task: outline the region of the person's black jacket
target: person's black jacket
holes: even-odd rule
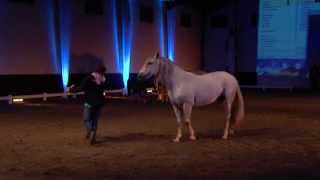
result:
[[[105,100],[105,98],[103,94],[105,89],[106,89],[106,82],[102,83],[103,84],[98,85],[94,82],[94,78],[91,74],[87,76],[78,87],[71,89],[71,92],[75,92],[84,91],[85,95],[84,96],[85,103],[87,103],[93,106],[101,106],[104,104]]]

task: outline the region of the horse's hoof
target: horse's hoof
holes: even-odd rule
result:
[[[231,129],[230,128],[229,133],[230,135],[234,135],[235,134],[235,130]]]
[[[174,139],[173,138],[172,142],[177,143],[181,142],[180,141],[180,139],[176,139],[178,138]]]
[[[197,140],[198,139],[194,136],[191,136],[189,139],[193,141]]]

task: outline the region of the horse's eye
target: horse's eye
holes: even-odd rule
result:
[[[153,63],[152,62],[148,62],[147,65],[152,65]]]

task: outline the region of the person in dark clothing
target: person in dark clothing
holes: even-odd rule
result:
[[[99,65],[95,70],[94,72],[93,72],[84,79],[80,85],[80,86],[76,87],[73,85],[67,88],[68,93],[69,92],[75,92],[84,91],[84,108],[83,112],[84,124],[87,130],[86,137],[86,139],[90,139],[90,144],[92,145],[95,143],[96,139],[96,135],[98,124],[98,120],[100,116],[101,110],[105,100],[104,94],[105,88],[106,90],[106,85],[105,81],[106,81],[105,75],[106,69],[103,65]]]

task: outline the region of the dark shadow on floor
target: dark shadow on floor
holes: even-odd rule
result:
[[[158,140],[156,141],[162,140],[160,141],[166,140],[168,141],[172,139],[172,136],[168,135],[153,134],[137,133],[131,133],[127,134],[119,136],[106,136],[98,138],[96,143],[97,145],[101,145],[107,143],[111,143],[118,142],[116,143],[124,142],[141,141],[145,142],[146,141],[153,141]]]
[[[258,129],[244,129],[236,130],[234,135],[230,135],[230,138],[234,139],[234,138],[253,137],[271,135],[273,135],[278,134],[276,133],[280,131],[278,129],[270,128],[262,128]],[[197,136],[200,139],[209,139],[207,138],[214,139],[221,139],[223,135],[223,129],[219,130],[213,130],[206,133],[198,133]]]

